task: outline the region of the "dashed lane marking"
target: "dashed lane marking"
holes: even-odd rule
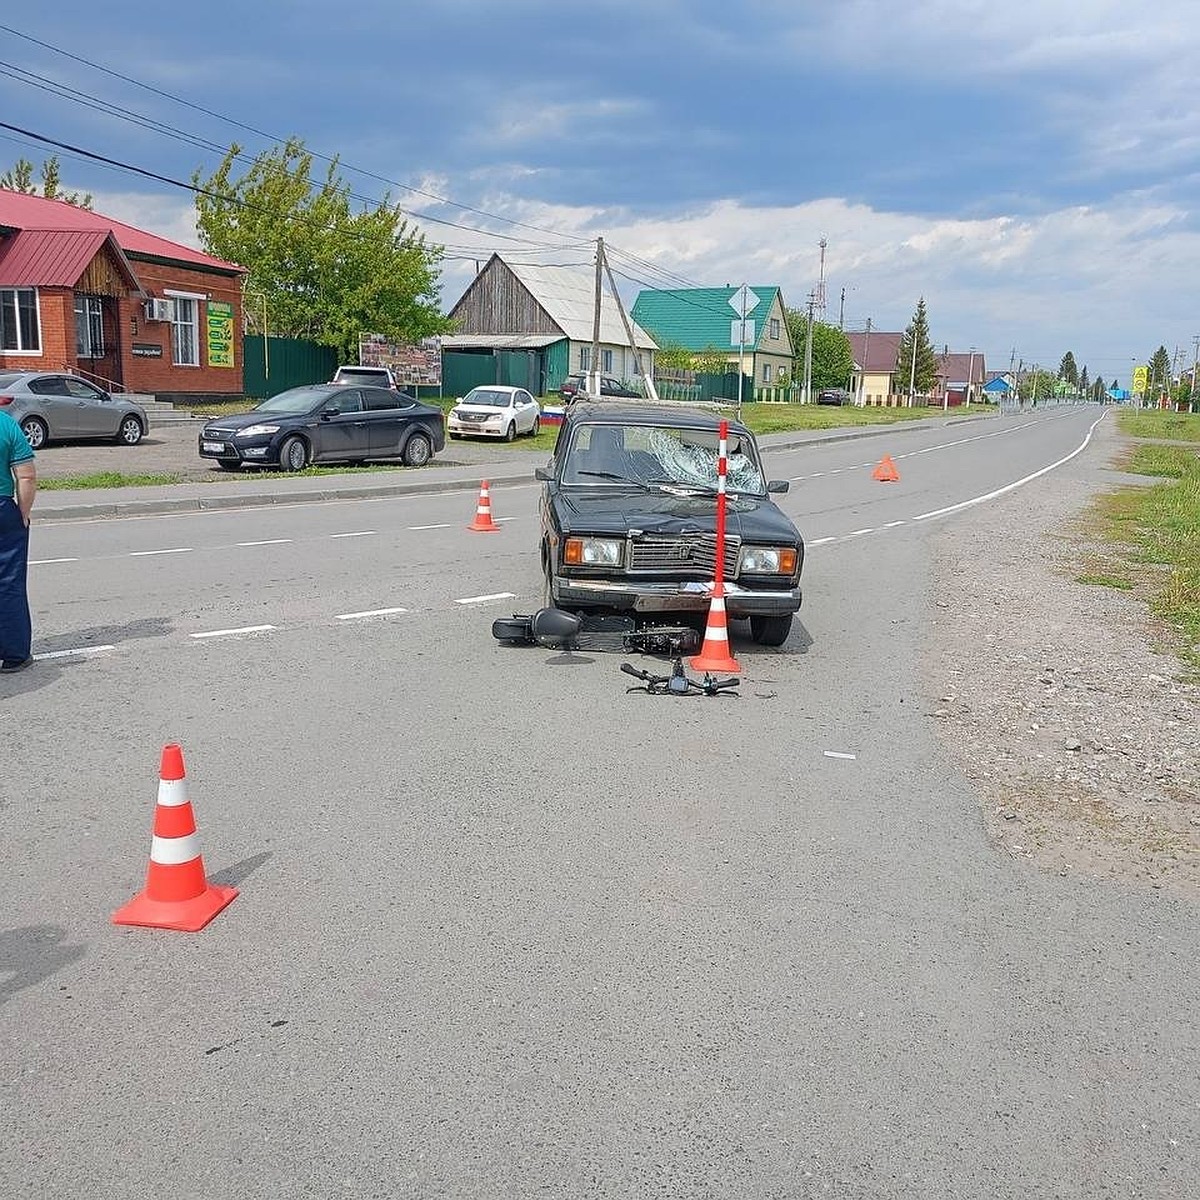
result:
[[[460,605],[467,605],[499,600],[504,599],[515,598],[515,594],[510,592],[502,592],[500,593],[490,594],[456,599],[454,602]]]
[[[143,557],[172,554],[178,554],[192,552],[192,548],[182,547],[177,547],[133,552],[129,552],[129,556],[134,557]]]
[[[825,750],[823,753],[825,757],[844,760],[856,760],[856,755],[852,753]]]
[[[449,528],[453,527],[452,523],[440,523],[436,524],[420,525],[405,527],[409,531],[419,531]]]
[[[368,610],[336,615],[335,620],[346,621],[364,618],[406,613],[407,609],[403,607],[391,607],[372,610]]]
[[[371,530],[346,532],[329,535],[330,539],[341,539],[362,537],[374,535],[377,531]]]
[[[289,538],[279,538],[235,543],[239,547],[254,547],[272,545],[290,544],[293,540]]]
[[[89,655],[116,649],[114,643],[96,646],[78,647],[62,650],[39,653],[33,656],[35,660],[40,661],[76,656]]]
[[[258,625],[193,633],[188,636],[194,639],[206,639],[245,634],[270,631],[276,630],[276,626],[268,624]]]
[[[47,565],[61,563],[70,563],[79,561],[78,558],[70,557],[63,557],[61,558],[54,558],[43,560],[30,560],[28,565],[32,566],[37,565]]]

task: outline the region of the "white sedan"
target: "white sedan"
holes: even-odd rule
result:
[[[525,389],[503,385],[489,385],[474,388],[464,397],[458,399],[448,415],[447,428],[452,440],[467,436],[501,438],[509,442],[520,434],[536,435],[540,430],[541,408],[537,400]]]

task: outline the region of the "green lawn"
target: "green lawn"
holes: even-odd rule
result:
[[[1200,414],[1184,414],[1151,410],[1126,410],[1120,412],[1118,419],[1121,431],[1134,437],[1196,442],[1200,442]]]

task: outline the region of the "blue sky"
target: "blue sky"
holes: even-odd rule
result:
[[[94,5],[62,0],[46,15],[5,15],[0,33],[0,120],[180,179],[215,166],[220,154],[92,109],[18,73],[31,72],[222,146],[236,139],[252,154],[293,133],[319,153],[338,154],[355,193],[379,198],[393,180],[392,193],[448,251],[443,277],[446,308],[460,295],[478,259],[496,249],[532,261],[587,263],[586,241],[603,235],[630,301],[641,286],[778,284],[791,307],[803,307],[819,276],[819,239],[826,238],[826,318],[850,328],[902,329],[923,294],[935,344],[984,351],[993,370],[1015,358],[1056,368],[1065,351],[1111,382],[1163,344],[1190,367],[1200,316],[1197,310],[1200,93],[1192,81],[1200,28],[1185,0],[1044,0],[809,3],[805,0],[665,0],[361,2],[341,8],[313,0],[220,6],[112,6],[103,20]],[[196,236],[186,192],[60,154],[66,184],[93,192],[96,209],[190,243]],[[45,157],[45,147],[0,129],[0,163]],[[89,62],[130,77],[158,94],[88,66]]]

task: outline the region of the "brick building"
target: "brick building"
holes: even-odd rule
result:
[[[64,202],[0,189],[0,370],[73,370],[108,390],[152,394],[159,399],[180,402],[243,395],[242,268],[193,249]]]

